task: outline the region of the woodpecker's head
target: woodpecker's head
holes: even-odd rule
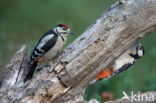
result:
[[[69,27],[67,25],[63,24],[58,24],[60,25],[57,25],[54,29],[55,32],[63,37],[67,37],[69,34],[73,34],[73,32],[71,32]]]
[[[139,43],[135,45],[134,45],[129,52],[129,55],[135,58],[136,59],[141,58],[144,54],[144,47]]]

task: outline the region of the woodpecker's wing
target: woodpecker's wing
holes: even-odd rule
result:
[[[40,57],[50,50],[52,48],[53,48],[57,40],[58,36],[59,35],[57,35],[53,32],[48,32],[44,34],[42,38],[41,38],[36,46],[33,51],[31,55],[31,61],[36,61],[36,59],[40,58]],[[47,34],[50,33],[52,34]]]
[[[119,69],[114,72],[112,76],[118,74],[127,70],[130,69],[135,62],[131,63],[126,64]]]

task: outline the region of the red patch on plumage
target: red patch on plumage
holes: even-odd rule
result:
[[[109,66],[108,68],[101,71],[96,77],[97,80],[103,79],[107,78],[107,77],[112,75],[114,68],[113,66]]]
[[[67,25],[63,24],[59,24],[59,26],[64,27],[67,29],[69,28]]]

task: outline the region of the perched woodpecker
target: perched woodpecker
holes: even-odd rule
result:
[[[137,59],[141,58],[144,54],[144,48],[140,43],[133,46],[133,47],[129,49],[123,54],[116,59],[113,64],[109,66],[105,69],[101,71],[91,83],[91,84],[103,79],[106,79],[120,73],[125,71],[129,69],[136,61]]]
[[[57,56],[57,55],[60,51],[65,43],[67,39],[67,37],[69,34],[73,34],[70,30],[68,26],[64,24],[60,24],[56,26],[56,27],[49,31],[45,33],[44,34],[40,39],[39,41],[33,50],[31,56],[30,55],[30,60],[28,65],[29,69],[28,73],[25,78],[24,81],[25,83],[28,79],[29,81],[32,77],[34,72],[35,72],[35,68],[38,66],[36,65],[44,61],[48,61],[52,59]]]

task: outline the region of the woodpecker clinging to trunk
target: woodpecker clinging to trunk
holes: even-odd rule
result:
[[[30,55],[30,60],[28,65],[29,69],[29,71],[24,80],[25,83],[26,81],[31,79],[33,75],[34,71],[35,73],[35,68],[36,68],[38,63],[45,61],[48,61],[52,59],[57,56],[58,52],[61,50],[67,39],[67,37],[69,34],[73,34],[70,30],[68,26],[64,24],[60,24],[58,25],[53,29],[47,32],[42,36],[37,44],[33,50],[31,56]]]
[[[91,84],[103,79],[105,79],[120,73],[125,71],[129,69],[136,61],[137,59],[141,58],[144,54],[144,48],[141,44],[137,44],[135,45],[131,48],[129,49],[123,54],[116,59],[113,64],[109,66],[105,69],[100,72],[96,77],[95,80],[92,81]]]

